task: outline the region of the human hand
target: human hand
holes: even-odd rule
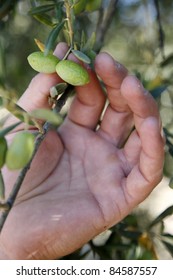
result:
[[[0,238],[1,258],[6,259],[52,259],[59,258],[72,252],[80,247],[101,232],[117,223],[130,213],[135,206],[145,199],[162,178],[162,173],[164,157],[164,142],[161,132],[161,123],[157,106],[153,98],[143,87],[136,77],[128,75],[127,70],[106,53],[102,53],[96,56],[95,67],[95,73],[89,69],[90,83],[76,88],[76,95],[69,110],[68,115],[63,124],[59,127],[58,132],[50,131],[47,135],[38,152],[24,181],[18,196],[5,224]],[[27,111],[48,107],[47,99],[50,87],[61,80],[56,74],[48,75],[39,73],[32,81],[30,85],[19,101],[19,105]],[[7,197],[19,173],[5,169],[4,172],[7,189]],[[96,74],[101,78],[106,87],[109,104],[103,113],[105,103],[105,96],[98,80]],[[67,46],[61,42],[57,47],[55,52],[57,56],[62,57],[67,50]],[[96,126],[102,113],[102,118],[100,126]]]

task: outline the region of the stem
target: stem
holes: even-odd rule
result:
[[[74,36],[72,21],[71,10],[71,5],[70,5],[68,0],[65,0],[66,17],[67,20],[68,30],[70,41],[70,47],[73,48],[74,42],[73,38]]]
[[[17,196],[25,177],[38,150],[42,142],[45,138],[49,130],[51,130],[53,127],[51,123],[47,122],[46,122],[43,127],[43,133],[38,136],[36,140],[35,145],[34,151],[31,159],[27,165],[22,169],[17,179],[9,196],[6,202],[6,203],[0,205],[3,212],[0,218],[0,234],[2,230],[5,222],[7,218],[9,213],[13,206]],[[61,96],[57,101],[56,105],[54,109],[58,114],[62,108],[66,102],[66,101],[69,96],[71,92],[73,87],[72,86],[68,86],[64,93]]]
[[[0,171],[0,201],[3,201],[5,198],[5,189],[3,177],[1,170]]]

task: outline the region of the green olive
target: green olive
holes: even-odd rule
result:
[[[30,54],[27,59],[31,67],[38,72],[45,73],[52,73],[56,72],[56,66],[59,61],[59,59],[55,56],[52,54],[45,55],[43,52],[39,51],[38,51]]]
[[[57,74],[66,82],[69,84],[76,86],[81,86],[86,84],[89,83],[89,76],[87,71],[80,65],[79,64],[69,60],[62,60],[57,64],[56,69]]]
[[[5,162],[5,160],[7,149],[7,143],[5,138],[4,137],[0,137],[0,169],[2,168]]]
[[[21,132],[17,134],[16,134],[11,144],[8,149],[6,156],[6,163],[7,167],[11,170],[20,169],[24,167],[29,161],[31,158],[34,148],[34,135],[28,132]]]

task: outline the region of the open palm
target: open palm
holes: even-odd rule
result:
[[[117,63],[105,52],[97,56],[95,64],[95,70],[106,86],[109,104],[104,110],[105,102],[105,96],[95,73],[89,69],[90,79],[90,84],[76,88],[77,94],[71,105],[68,115],[58,132],[52,131],[48,133],[27,175],[15,204],[4,227],[0,240],[4,258],[17,259],[52,259],[64,256],[78,248],[96,235],[115,224],[128,214],[138,204],[144,200],[161,179],[162,174],[164,151],[164,143],[161,133],[161,125],[156,104],[150,94],[145,91],[139,81],[133,76],[128,76],[127,71],[123,66]],[[39,107],[47,107],[47,99],[49,88],[61,79],[55,75],[49,75],[38,74],[19,101],[20,105],[29,111]],[[9,192],[14,182],[14,178],[17,174],[11,175],[7,169],[5,175]],[[62,58],[68,46],[61,43],[57,47],[55,53]],[[101,116],[101,125],[97,125]],[[33,101],[28,103],[28,98]],[[9,238],[13,233],[13,239]]]

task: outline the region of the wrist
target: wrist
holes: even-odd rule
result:
[[[1,244],[0,245],[0,260],[8,260],[9,258],[5,251],[5,249],[4,251]],[[1,240],[0,242],[1,243]]]
[[[2,251],[0,249],[0,260],[8,260],[9,259],[7,255]]]

